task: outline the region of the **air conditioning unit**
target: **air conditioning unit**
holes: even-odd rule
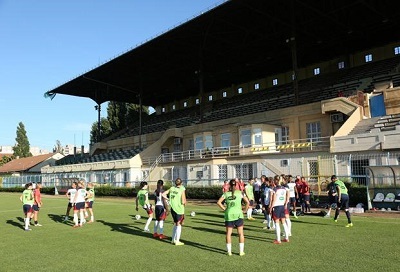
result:
[[[181,138],[175,138],[174,140],[174,144],[181,144]]]
[[[331,114],[330,117],[331,123],[339,123],[343,122],[344,118],[342,113],[333,113],[335,114]]]

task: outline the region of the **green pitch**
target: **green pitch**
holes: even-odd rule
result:
[[[186,209],[186,217],[182,232],[181,240],[186,245],[178,246],[171,245],[169,240],[160,240],[152,238],[152,233],[142,232],[147,217],[144,211],[140,210],[141,220],[135,220],[134,201],[125,199],[107,199],[97,198],[94,207],[96,222],[77,229],[72,229],[72,221],[62,222],[68,200],[61,196],[43,196],[44,205],[41,210],[39,222],[44,226],[33,227],[29,233],[23,230],[23,219],[22,206],[19,200],[19,194],[0,193],[1,240],[0,247],[1,264],[0,271],[227,271],[398,271],[400,260],[399,248],[400,234],[400,220],[391,218],[379,218],[360,216],[353,216],[354,228],[345,228],[346,222],[345,216],[342,212],[338,224],[331,220],[315,216],[303,216],[298,219],[292,218],[292,236],[289,243],[274,246],[275,232],[263,230],[262,216],[255,216],[257,221],[245,221],[245,257],[238,256],[238,238],[234,235],[232,244],[233,256],[226,256],[225,237],[225,229],[223,225],[223,215],[216,205],[194,205],[189,203]],[[170,237],[172,229],[171,216],[165,222],[165,235]],[[191,211],[197,212],[195,217],[190,216]]]

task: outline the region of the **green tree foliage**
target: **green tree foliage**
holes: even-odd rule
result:
[[[16,133],[16,144],[13,148],[14,153],[14,157],[24,158],[25,157],[31,157],[32,155],[30,152],[30,145],[24,125],[21,121],[18,125]]]
[[[126,127],[127,104],[128,103],[110,101],[108,105],[107,110],[107,118],[110,124],[110,127],[113,133],[120,130]]]
[[[97,121],[92,124],[91,132],[90,137],[90,141],[91,143],[95,143],[101,141],[99,140],[109,136],[110,134],[111,136],[111,129],[110,124],[107,118],[103,117],[101,119],[101,136],[99,135],[98,130],[98,123]]]
[[[135,122],[139,120],[139,116],[140,106],[136,104],[128,103],[127,106],[127,110],[125,119],[126,123],[127,126],[134,124],[134,122]],[[149,115],[149,108],[146,106],[142,106],[142,117],[147,117],[145,116]]]
[[[1,166],[11,161],[13,158],[8,156],[2,156],[0,160],[0,166]]]
[[[62,146],[60,141],[58,140],[57,139],[56,144],[53,149],[53,153],[59,153],[64,155],[64,148]]]

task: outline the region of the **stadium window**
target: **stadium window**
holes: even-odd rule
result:
[[[251,146],[251,130],[249,129],[243,129],[245,130],[241,130],[241,138],[240,136],[241,140],[241,144],[244,148],[245,147]]]
[[[229,148],[230,146],[230,142],[231,134],[229,133],[223,133],[225,134],[221,134],[221,147],[225,148]]]
[[[205,135],[204,140],[205,144],[205,148],[208,149],[212,149],[213,147],[213,140],[212,135]]]
[[[314,75],[319,75],[320,73],[320,68],[318,67],[316,68],[314,68]]]
[[[195,101],[196,105],[200,104],[200,99],[198,98],[197,97]]]
[[[161,113],[165,113],[166,112],[166,108],[164,106],[161,111],[163,112]]]
[[[203,149],[203,137],[202,135],[200,136],[196,136],[195,141],[195,148],[196,150],[200,150]]]
[[[208,100],[211,101],[213,100],[213,96],[211,95],[209,95]]]
[[[242,94],[243,93],[243,89],[244,88],[240,87],[238,89],[237,88],[238,94]]]
[[[255,83],[254,88],[256,90],[258,90],[260,87],[259,83]]]
[[[218,174],[219,180],[225,180],[229,177],[227,177],[228,168],[227,170],[227,166],[226,164],[224,165],[218,165]]]
[[[272,80],[273,87],[274,86],[278,85],[278,79],[276,78]]]
[[[176,105],[174,103],[172,106],[172,110],[175,110],[176,109]]]
[[[253,130],[253,139],[254,145],[262,145],[262,132],[261,128],[256,128],[254,129]]]
[[[398,46],[394,48],[394,53],[395,55],[399,55],[400,53],[400,46]]]
[[[227,97],[227,92],[225,90],[222,94],[222,97],[225,97],[223,98]]]
[[[343,60],[342,62],[339,62],[338,65],[338,69],[344,69],[345,68],[345,64]]]
[[[187,102],[186,100],[183,104],[184,108],[188,107],[187,106]]]
[[[277,145],[288,144],[289,142],[289,127],[283,127],[279,128],[276,128],[275,131],[275,141]]]
[[[372,60],[372,54],[369,54],[365,55],[365,62],[371,62]]]
[[[309,142],[319,142],[321,137],[321,127],[320,122],[314,122],[312,123],[308,123],[306,124],[307,140]]]

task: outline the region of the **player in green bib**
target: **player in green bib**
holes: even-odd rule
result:
[[[243,228],[244,222],[243,220],[242,199],[245,203],[245,210],[248,210],[249,204],[249,200],[240,190],[236,190],[236,186],[237,180],[233,179],[229,182],[230,186],[230,190],[222,195],[216,204],[225,212],[224,215],[226,230],[226,244],[228,255],[231,256],[232,254],[231,237],[234,226],[237,228],[239,239],[239,255],[244,257],[244,235]],[[223,203],[225,200],[225,206]]]
[[[89,182],[87,185],[87,197],[86,202],[87,210],[89,210],[90,216],[90,220],[87,222],[89,223],[93,223],[94,221],[94,216],[93,207],[95,196],[94,186],[92,182]]]
[[[180,238],[182,230],[182,224],[184,219],[184,215],[186,202],[186,190],[182,183],[183,183],[179,177],[175,181],[175,186],[173,186],[167,191],[163,192],[162,197],[169,200],[171,208],[171,214],[174,221],[174,225],[172,235],[172,243],[178,246],[185,244],[180,242]]]
[[[338,196],[338,201],[336,210],[334,218],[335,223],[336,222],[340,212],[340,209],[344,209],[347,217],[348,223],[345,227],[353,227],[353,224],[351,220],[349,209],[349,199],[348,190],[346,186],[343,181],[339,180],[335,175],[332,175],[331,180],[335,183],[336,189]]]
[[[23,211],[25,215],[24,222],[24,230],[27,231],[32,231],[29,227],[31,216],[33,211],[34,197],[33,191],[32,188],[32,183],[29,183],[25,184],[25,189],[20,197],[20,201],[22,202],[23,206]]]
[[[252,216],[254,202],[254,187],[253,189],[254,180],[255,179],[251,178],[245,187],[245,193],[249,201],[249,208],[248,208],[246,213],[247,215],[247,219],[250,220],[255,220]]]
[[[143,207],[143,209],[147,212],[148,216],[144,229],[144,232],[150,232],[149,226],[153,218],[153,209],[151,204],[150,203],[148,193],[148,183],[144,181],[140,183],[140,189],[137,194],[136,201],[136,211],[138,211],[138,204]]]

